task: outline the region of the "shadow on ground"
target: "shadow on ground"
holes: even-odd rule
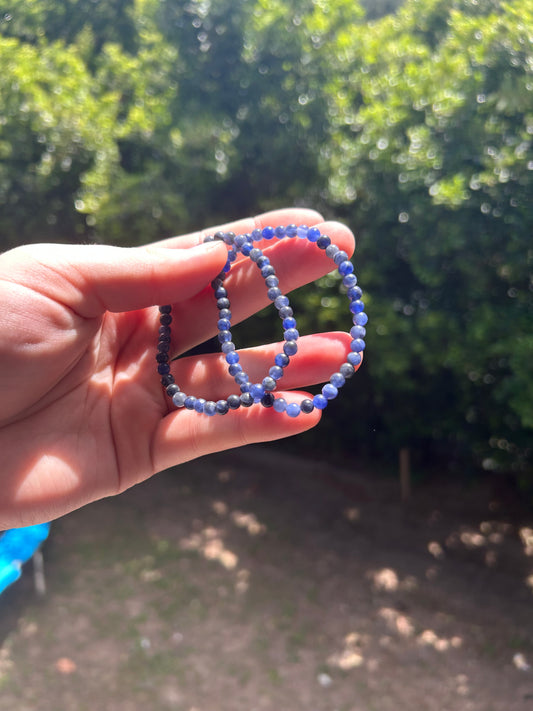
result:
[[[117,498],[96,503],[55,522],[45,552],[48,592],[43,601],[34,597],[30,571],[0,601],[0,711],[167,710],[192,711],[511,711],[533,709],[533,548],[533,524],[497,509],[485,491],[463,492],[446,483],[418,491],[409,508],[399,506],[395,482],[379,480],[366,471],[348,471],[284,454],[272,446],[247,448],[205,458],[160,475]]]

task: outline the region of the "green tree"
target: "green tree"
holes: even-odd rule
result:
[[[396,14],[374,23],[371,32],[354,25],[340,41],[351,69],[335,78],[329,89],[333,104],[332,143],[324,154],[331,198],[361,232],[361,257],[371,298],[372,327],[368,367],[372,394],[368,404],[388,436],[402,443],[437,440],[455,449],[473,450],[489,469],[512,462],[519,469],[530,454],[528,442],[532,423],[533,381],[531,377],[533,317],[531,279],[533,211],[531,207],[533,110],[532,2],[408,1]]]

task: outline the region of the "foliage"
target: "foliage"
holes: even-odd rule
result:
[[[98,239],[132,245],[287,203],[308,204],[346,219],[358,232],[358,271],[369,294],[369,356],[348,397],[335,404],[323,427],[332,444],[383,449],[411,444],[430,451],[472,455],[490,469],[511,465],[521,472],[531,458],[530,436],[533,425],[531,241],[533,156],[533,0],[411,0],[360,4],[351,0],[134,0],[10,0],[0,19],[0,225],[4,249],[21,241]],[[305,330],[346,327],[345,303],[338,293],[338,282],[332,274],[321,281],[319,289],[294,296]],[[336,420],[349,421],[353,397],[364,414],[365,428],[343,434]],[[279,336],[272,316],[261,314],[260,326]],[[246,340],[254,339],[252,323]]]

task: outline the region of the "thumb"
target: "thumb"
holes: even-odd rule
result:
[[[227,247],[216,240],[185,249],[171,249],[151,246],[128,248],[100,245],[73,245],[39,244],[15,249],[0,256],[0,278],[23,284],[54,300],[71,308],[80,316],[90,318],[102,315],[105,311],[118,312],[129,311],[189,298],[203,289],[222,269],[227,259]]]

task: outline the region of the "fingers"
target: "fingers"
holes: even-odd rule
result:
[[[321,415],[319,410],[293,417],[256,405],[248,409],[242,408],[222,416],[209,417],[184,409],[175,410],[165,417],[158,426],[152,443],[152,460],[157,471],[206,454],[251,443],[269,441],[294,435],[311,428],[317,424]],[[326,381],[345,359],[349,349],[350,335],[342,333],[325,333],[299,339],[299,351],[286,369],[282,382],[283,391],[275,391],[279,395],[285,397],[288,402],[300,402],[310,394],[292,389]],[[183,390],[198,397],[215,400],[226,397],[232,392],[238,392],[238,388],[226,372],[226,364],[221,356],[214,354],[197,359],[186,358],[176,363],[176,377]],[[252,382],[260,382],[267,373],[276,353],[280,351],[282,344],[278,343],[266,346],[240,351],[242,363]]]
[[[230,411],[227,415],[208,417],[189,410],[181,410],[173,412],[162,420],[155,433],[152,445],[152,458],[154,471],[160,471],[180,463],[208,454],[248,444],[275,440],[301,433],[315,426],[320,421],[320,411],[315,410],[311,413],[294,418],[276,412],[271,408],[256,405],[249,408]],[[305,393],[290,393],[290,400],[296,402],[309,396]]]
[[[43,295],[74,310],[78,315],[89,318],[101,315],[106,311],[119,312],[135,310],[173,300],[179,292],[180,298],[188,299],[201,290],[220,272],[227,259],[227,248],[220,242],[198,245],[184,251],[154,247],[124,248],[99,245],[35,245],[12,250],[0,258],[0,278],[22,284]]]
[[[304,239],[294,238],[265,242],[264,254],[270,259],[276,270],[282,292],[286,294],[297,288],[315,280],[336,268],[334,263],[315,245]],[[245,319],[271,303],[268,299],[264,281],[256,265],[246,257],[234,264],[225,283],[231,303],[232,323],[235,324]],[[215,301],[211,289],[207,289],[190,300],[179,299],[175,304],[174,310],[179,316],[180,323],[186,324],[179,334],[179,342],[175,339],[173,346],[179,354],[216,334],[216,323],[217,317]],[[344,225],[334,222],[317,224],[322,232],[331,237],[332,242],[348,253],[352,254],[355,242],[352,232]]]
[[[324,382],[346,361],[346,357],[350,350],[351,337],[348,333],[338,332],[331,332],[301,337],[298,341],[298,353],[292,357],[289,365],[285,368],[283,378],[279,382],[279,388],[290,390]],[[239,393],[239,389],[228,372],[228,367],[223,354],[208,354],[174,361],[172,369],[176,382],[185,393],[211,400],[216,400],[228,397],[232,393]],[[240,363],[252,382],[261,382],[273,365],[276,354],[282,352],[283,342],[247,349],[239,350]]]

